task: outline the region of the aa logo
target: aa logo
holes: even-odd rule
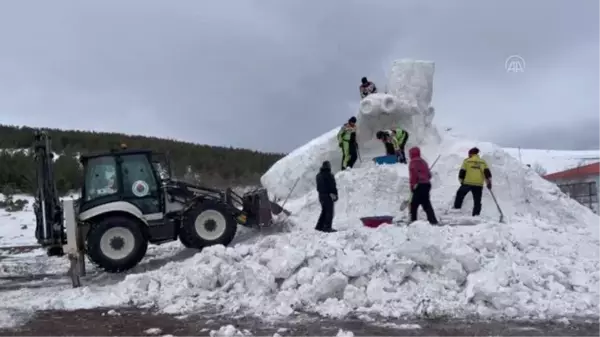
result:
[[[507,72],[512,73],[521,73],[525,71],[526,64],[524,59],[521,56],[517,55],[510,55],[505,61],[505,68]]]

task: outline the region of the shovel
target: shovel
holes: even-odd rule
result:
[[[405,210],[408,206],[412,198],[412,193],[411,191],[409,198],[402,201],[400,206],[400,210],[401,212]],[[437,157],[433,163],[430,167],[430,171],[431,171],[441,156],[441,154],[437,156]]]

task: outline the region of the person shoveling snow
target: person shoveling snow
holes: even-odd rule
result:
[[[431,185],[430,181],[432,176],[428,164],[421,156],[419,147],[414,147],[409,150],[410,161],[409,166],[409,180],[411,192],[410,205],[410,221],[413,222],[417,220],[417,214],[419,206],[421,205],[427,216],[429,223],[434,225],[438,224],[431,202],[430,197]]]
[[[481,204],[484,182],[487,186],[487,188],[491,190],[492,186],[491,180],[492,176],[486,161],[479,157],[479,148],[475,147],[468,151],[468,157],[464,160],[458,175],[458,178],[461,184],[456,193],[453,208],[457,210],[461,209],[464,198],[470,192],[472,193],[474,202],[472,214],[474,216],[479,216],[481,211]]]
[[[376,134],[376,138],[381,141],[384,145],[386,151],[386,155],[391,156],[397,155],[396,154],[396,148],[397,148],[395,139],[389,132],[385,131],[378,131]]]
[[[393,155],[397,156],[399,164],[400,163],[406,164],[405,148],[409,135],[407,131],[401,128],[397,128],[394,130],[381,130],[376,133],[376,138],[384,143],[387,155]]]

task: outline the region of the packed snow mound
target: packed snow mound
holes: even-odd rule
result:
[[[450,315],[456,317],[478,314],[485,316],[506,316],[514,318],[543,318],[574,315],[598,315],[598,243],[588,229],[561,224],[555,225],[542,222],[515,222],[501,226],[496,223],[482,223],[477,226],[453,227],[439,227],[420,221],[409,227],[386,226],[375,229],[366,228],[329,234],[302,231],[264,237],[255,244],[243,244],[233,247],[214,246],[205,249],[188,260],[170,263],[155,271],[127,276],[124,281],[112,286],[71,289],[34,289],[3,292],[0,297],[4,306],[12,310],[74,309],[126,305],[156,308],[167,313],[195,313],[207,308],[217,308],[224,313],[256,315],[265,318],[284,318],[296,312],[311,312],[330,317],[341,317],[353,313],[360,313],[399,317]]]
[[[506,221],[532,219],[559,224],[567,224],[592,230],[598,239],[598,224],[600,220],[596,214],[561,192],[556,185],[542,178],[532,169],[520,164],[518,160],[509,155],[502,149],[490,143],[464,140],[450,135],[443,135],[441,144],[433,146],[428,144],[422,146],[423,157],[431,164],[438,158],[432,171],[432,183],[431,200],[437,215],[442,216],[451,211],[455,194],[459,185],[458,171],[469,149],[474,146],[480,148],[483,159],[487,161],[493,176],[493,191],[503,212]],[[407,165],[376,165],[370,162],[358,168],[336,173],[340,201],[336,201],[334,227],[340,229],[349,229],[361,227],[360,217],[380,215],[402,216],[407,214],[400,214],[399,204],[409,196],[408,171]],[[289,200],[285,207],[293,213],[292,218],[298,229],[312,229],[315,225],[321,208],[314,186],[309,192],[298,198]],[[482,217],[490,221],[499,221],[499,214],[496,205],[489,191],[485,190],[482,199]],[[459,215],[470,216],[473,206],[472,197],[467,195]]]
[[[387,128],[401,127],[411,133],[406,146],[418,145],[426,142],[439,143],[439,136],[436,129],[431,126],[435,111],[431,105],[433,76],[435,67],[433,62],[404,59],[394,62],[390,79],[388,84],[389,94],[378,93],[370,95],[361,101],[359,111],[357,115],[357,139],[359,143],[361,160],[354,167],[360,167],[365,163],[369,163],[374,157],[382,154],[382,144],[374,138],[377,131]],[[341,152],[336,137],[341,125],[347,120],[342,120],[340,124],[330,131],[295,150],[274,164],[260,180],[270,193],[279,198],[284,198],[292,191],[291,198],[297,198],[314,189],[314,176],[323,161],[328,160],[332,163],[334,171],[338,171],[341,166]]]
[[[459,186],[458,172],[470,148],[477,146],[490,167],[493,177],[493,191],[505,216],[509,219],[516,218],[536,218],[550,222],[571,223],[577,226],[597,226],[599,219],[593,212],[564,195],[555,185],[547,181],[499,147],[489,143],[466,139],[460,135],[446,133],[440,134],[432,123],[434,109],[431,105],[433,81],[434,63],[427,61],[401,60],[394,62],[388,85],[390,94],[371,94],[361,102],[361,110],[358,115],[358,136],[362,160],[353,169],[336,173],[339,193],[334,224],[338,229],[361,227],[359,219],[364,216],[383,215],[398,215],[400,202],[409,196],[407,165],[375,165],[371,159],[384,153],[383,145],[372,137],[375,130],[401,125],[409,130],[410,135],[407,146],[419,145],[424,158],[432,165],[439,158],[433,168],[432,193],[432,202],[438,214],[447,212],[452,204],[456,190]],[[285,206],[292,212],[296,224],[301,228],[312,228],[316,222],[320,206],[315,188],[315,176],[323,160],[330,160],[336,169],[341,161],[341,152],[336,141],[336,128],[295,150],[272,166],[261,179],[263,184],[271,193],[280,198],[291,195]],[[499,212],[489,192],[484,191],[482,216],[490,220],[499,220]],[[470,215],[472,207],[472,198],[468,195],[461,211],[465,215]]]

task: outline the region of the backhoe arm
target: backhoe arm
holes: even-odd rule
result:
[[[34,146],[34,156],[36,171],[36,189],[34,209],[36,220],[36,237],[39,244],[48,249],[48,255],[63,255],[62,247],[66,242],[66,236],[63,221],[63,210],[56,187],[53,172],[53,154],[51,148],[49,135],[43,131],[38,131],[35,133]]]

